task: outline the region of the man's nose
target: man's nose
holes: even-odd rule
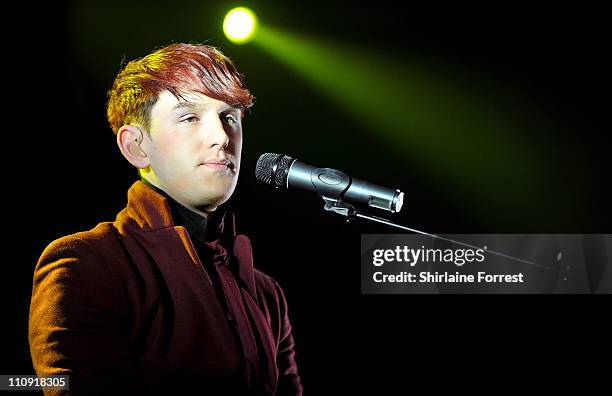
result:
[[[214,148],[216,145],[219,148],[226,148],[229,144],[229,135],[225,129],[224,125],[221,120],[218,116],[214,117],[211,117],[210,122],[205,123],[205,134],[209,148]]]

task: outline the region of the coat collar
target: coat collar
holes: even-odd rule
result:
[[[164,242],[159,240],[159,232],[177,232],[178,227],[173,219],[170,205],[165,197],[138,179],[128,190],[128,202],[126,210],[118,215],[117,221],[129,226],[132,231],[139,233],[143,238],[156,239],[156,243],[150,245],[152,250],[164,249]],[[227,246],[238,263],[238,275],[247,287],[252,296],[256,299],[256,293],[252,250],[248,237],[236,234],[235,217],[232,212],[226,210],[220,223],[220,231],[223,235],[225,241],[231,246]],[[182,237],[181,240],[184,248],[192,257],[195,253],[192,243],[189,238]],[[151,255],[155,258],[159,252],[151,251]],[[183,230],[180,234],[188,235]]]
[[[170,204],[165,197],[146,184],[139,180],[134,183],[128,191],[128,203],[127,207],[128,215],[142,231],[152,231],[164,228],[173,227],[177,225],[174,221]],[[231,212],[226,210],[220,223],[220,232],[226,235],[236,237],[235,215]]]

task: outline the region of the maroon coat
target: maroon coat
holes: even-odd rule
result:
[[[115,393],[173,393],[197,389],[203,394],[247,394],[251,391],[245,383],[240,348],[231,331],[223,309],[185,228],[174,225],[167,200],[138,180],[128,191],[128,206],[118,214],[115,223],[101,223],[91,230],[64,237],[51,243],[43,253],[35,269],[29,323],[29,339],[32,359],[37,375],[69,374],[72,394]],[[240,282],[254,298],[269,328],[271,350],[276,362],[277,377],[276,394],[302,394],[302,389],[294,357],[294,345],[285,297],[281,288],[272,278],[253,268],[251,247],[246,236],[236,235],[233,218],[229,212],[224,225],[229,226],[233,237],[233,253],[239,264]],[[112,387],[113,391],[105,392],[106,387]]]

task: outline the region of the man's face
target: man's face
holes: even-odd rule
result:
[[[150,168],[143,169],[145,178],[184,205],[210,212],[229,199],[235,188],[239,172],[242,143],[242,131],[240,110],[220,101],[198,93],[184,95],[185,101],[180,101],[168,91],[163,91],[151,111],[150,137],[144,133],[142,147],[150,160]]]

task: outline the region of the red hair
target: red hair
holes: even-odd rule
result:
[[[197,92],[240,108],[244,111],[252,106],[254,98],[244,85],[243,78],[230,59],[214,47],[206,45],[177,43],[162,48],[142,58],[131,61],[120,70],[107,96],[107,117],[111,128],[116,135],[121,126],[135,122],[141,124],[148,132],[150,128],[150,113],[161,92],[167,90],[180,99],[182,95],[191,92]]]

